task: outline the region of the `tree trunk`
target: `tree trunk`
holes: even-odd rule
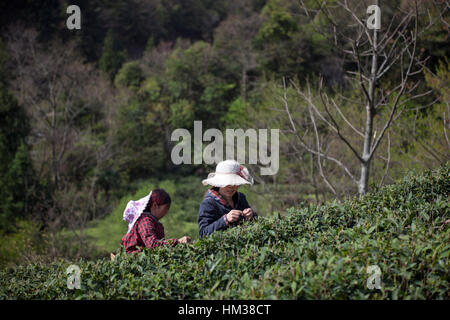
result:
[[[364,136],[364,141],[362,158],[361,167],[361,174],[360,179],[358,185],[358,190],[359,194],[365,194],[368,190],[368,185],[370,173],[371,155],[370,153],[371,151],[372,140],[373,124],[374,111],[370,102],[366,107],[366,126]],[[369,90],[369,94],[374,94],[373,90]],[[370,87],[374,86],[375,84],[371,82]],[[373,101],[373,97],[371,100]]]
[[[247,69],[245,68],[243,68],[242,72],[242,76],[241,93],[241,98],[244,105],[246,102],[246,91],[247,73]]]
[[[375,91],[377,76],[377,31],[375,28],[373,31],[373,49],[372,57],[371,74],[369,80],[368,98],[368,102],[366,106],[366,123],[365,127],[363,149],[361,165],[361,174],[360,179],[358,185],[358,191],[360,195],[365,194],[368,190],[368,186],[370,174],[370,167],[372,155],[371,152],[373,133],[373,119],[375,115]],[[377,0],[377,5],[379,4]]]
[[[368,186],[370,166],[370,161],[366,163],[361,163],[361,177],[358,186],[358,191],[360,195],[361,195],[365,194],[368,190]]]

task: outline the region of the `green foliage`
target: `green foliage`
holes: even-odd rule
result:
[[[142,100],[158,101],[158,99],[162,96],[160,95],[161,87],[156,79],[149,77],[151,78],[146,78],[142,83],[139,89],[138,94],[139,98]]]
[[[259,31],[256,40],[258,42],[272,41],[274,42],[288,40],[292,38],[298,30],[298,25],[294,18],[286,9],[283,5],[283,1],[279,0],[270,0],[262,10],[262,14],[268,18]]]
[[[170,100],[174,103],[178,105],[180,100],[186,100],[180,103],[191,106],[192,110],[185,111],[193,115],[196,120],[202,120],[205,127],[221,127],[220,120],[227,110],[229,105],[236,93],[236,84],[229,81],[222,76],[226,69],[226,67],[221,59],[217,56],[217,52],[213,46],[203,41],[197,41],[186,49],[178,47],[173,52],[166,63],[168,80],[168,88],[170,95]],[[172,117],[178,117],[173,112]],[[176,109],[172,112],[180,111]]]
[[[183,95],[188,98],[198,98],[193,94],[197,94],[199,90],[204,86],[203,75],[209,71],[210,71],[211,56],[213,53],[211,46],[207,43],[202,41],[197,41],[188,48],[184,50],[179,47],[174,50],[167,62],[167,73],[170,79],[169,84],[169,89],[172,96],[176,99]]]
[[[191,128],[195,119],[194,114],[194,110],[191,103],[185,99],[180,99],[179,101],[175,102],[170,105],[171,114],[170,118],[170,122],[174,128]]]
[[[32,264],[14,269],[10,268],[0,271],[0,298],[7,299],[256,299],[449,299],[449,272],[450,234],[448,222],[450,210],[448,200],[450,162],[440,168],[420,174],[410,174],[400,182],[360,197],[356,197],[342,203],[334,201],[323,205],[289,209],[283,216],[264,219],[214,234],[193,244],[145,251],[140,254],[127,256],[120,252],[115,260],[75,261],[81,270],[81,289],[68,290],[66,269],[73,261],[58,261],[51,264]],[[371,265],[378,265],[382,271],[380,291],[367,289],[367,267]]]
[[[110,81],[113,81],[117,73],[125,61],[126,57],[126,53],[123,51],[119,51],[115,49],[113,35],[109,30],[104,40],[102,51],[102,55],[99,61],[99,68],[108,75]]]
[[[262,14],[265,18],[254,40],[255,46],[260,52],[259,59],[262,69],[277,75],[277,77],[286,76],[290,77],[300,73],[303,71],[302,63],[304,62],[303,55],[302,44],[297,41],[300,37],[298,32],[299,28],[299,24],[294,18],[289,9],[286,1],[273,0],[268,2],[262,11]]]
[[[36,259],[39,254],[42,254],[45,248],[45,243],[39,231],[40,226],[31,221],[23,220],[18,220],[15,224],[12,232],[0,231],[0,267],[12,266],[17,263],[22,263],[25,261],[29,262],[32,261],[36,262]]]
[[[0,43],[0,80],[0,112],[0,229],[10,229],[14,223],[15,218],[20,217],[24,217],[29,211],[29,207],[32,202],[31,198],[34,175],[31,165],[31,161],[29,153],[29,149],[25,139],[28,134],[30,129],[28,119],[24,109],[18,103],[15,97],[8,91],[6,82],[7,76],[7,72],[4,68],[6,61],[6,57]]]
[[[322,14],[318,12],[314,22],[309,22],[302,12],[298,13],[298,7],[289,1],[279,0],[270,0],[266,5],[261,13],[265,19],[254,40],[255,46],[259,53],[258,60],[261,65],[261,69],[265,74],[274,76],[278,79],[282,77],[295,78],[301,82],[305,81],[308,76],[321,74],[328,84],[338,80],[342,83],[340,76],[342,72],[337,60],[338,56],[332,52],[332,45],[325,36],[318,32],[315,24],[325,24],[329,23]],[[308,3],[308,7],[312,8],[318,5],[315,1]]]
[[[121,156],[118,162],[118,166],[122,173],[126,175],[131,179],[138,177],[142,179],[159,172],[164,168],[167,163],[168,154],[165,150],[165,140],[161,138],[165,135],[167,129],[166,125],[167,121],[167,107],[160,103],[154,103],[149,99],[141,101],[134,99],[120,107],[117,119],[117,130],[115,133],[115,138],[121,149]]]
[[[34,173],[31,167],[31,162],[28,147],[22,142],[12,159],[3,158],[8,161],[0,167],[6,171],[2,170],[0,182],[0,229],[10,230],[16,218],[23,217],[30,213],[30,207],[33,202],[33,191]],[[0,147],[0,151],[4,151],[4,148]]]
[[[0,76],[1,74],[0,81],[0,85],[2,85],[2,86],[6,85],[10,77],[10,74],[7,69],[7,62],[9,58],[6,50],[5,50],[3,42],[1,38],[0,39]]]
[[[126,87],[133,90],[138,90],[142,81],[144,80],[143,72],[137,61],[131,61],[133,62],[128,62],[123,65],[117,74],[114,81],[117,86],[121,86]]]
[[[433,89],[434,93],[434,97],[438,100],[428,108],[416,111],[417,103],[407,107],[411,110],[404,118],[403,123],[411,123],[409,131],[402,135],[404,149],[411,154],[415,154],[417,159],[431,167],[443,164],[450,159],[450,144],[448,138],[449,134],[448,131],[450,120],[450,107],[448,103],[450,96],[450,90],[448,84],[450,80],[450,62],[446,58],[444,61],[440,61],[434,73],[425,70],[425,78],[427,86]],[[415,139],[406,144],[408,135],[412,135]],[[400,128],[395,131],[401,135]]]
[[[229,126],[238,128],[240,127],[248,121],[248,113],[247,108],[249,107],[248,103],[243,102],[241,97],[237,97],[231,104],[228,110],[228,111],[223,118],[223,121],[229,125]]]
[[[448,85],[450,81],[450,62],[446,56],[444,60],[440,60],[438,65],[436,69],[436,75],[434,75],[428,70],[425,71],[425,79],[429,87],[433,88],[438,94],[439,100],[442,102],[446,102],[450,101],[450,89]]]

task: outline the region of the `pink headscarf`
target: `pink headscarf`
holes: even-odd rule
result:
[[[147,196],[136,201],[130,200],[127,205],[125,209],[123,214],[123,218],[128,224],[128,231],[129,233],[135,223],[138,219],[147,206],[148,203],[150,199],[152,192],[152,190]]]

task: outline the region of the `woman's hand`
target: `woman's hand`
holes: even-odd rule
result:
[[[243,210],[243,216],[248,220],[252,220],[254,215],[254,213],[252,209],[251,208],[247,208]]]
[[[241,214],[242,216],[243,212],[239,210],[231,210],[226,216],[226,218],[229,223],[234,222],[238,220]]]
[[[184,244],[189,243],[191,242],[191,238],[188,236],[183,236],[182,238],[178,239],[178,242]]]

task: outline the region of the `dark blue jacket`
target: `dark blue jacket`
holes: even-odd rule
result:
[[[246,218],[241,216],[238,222],[232,223],[228,223],[226,220],[225,215],[233,209],[242,211],[250,206],[248,203],[244,194],[237,191],[233,197],[235,208],[230,207],[222,196],[218,192],[218,188],[213,188],[208,190],[200,206],[198,216],[199,232],[201,239],[217,230],[224,230],[230,227],[238,224]],[[254,212],[254,217],[257,217],[256,212]]]

